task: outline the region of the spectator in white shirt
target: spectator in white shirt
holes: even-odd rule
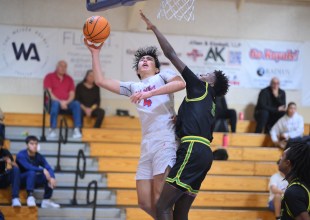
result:
[[[294,102],[290,102],[287,109],[286,114],[276,122],[276,123],[272,128],[270,132],[271,138],[275,145],[284,149],[288,141],[292,141],[297,139],[301,139],[303,137],[304,129],[304,122],[303,117],[299,115],[296,111],[296,105]]]
[[[280,219],[281,206],[282,196],[284,193],[284,192],[288,185],[288,183],[285,179],[284,181],[285,176],[282,172],[278,171],[278,172],[272,175],[269,182],[269,197],[268,208],[275,213],[276,219]],[[279,161],[277,163],[279,166]]]

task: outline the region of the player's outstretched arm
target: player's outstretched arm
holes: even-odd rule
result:
[[[159,95],[168,94],[180,91],[186,87],[186,84],[183,79],[179,76],[175,76],[175,77],[168,81],[165,85],[154,90],[149,91],[145,92],[140,92],[133,94],[130,98],[131,102],[136,103],[137,103],[144,99],[150,98],[150,97]]]
[[[98,47],[97,47],[93,45],[89,45],[86,40],[85,38],[84,41],[84,42],[90,51],[92,56],[92,69],[94,73],[95,78],[95,82],[98,86],[108,90],[114,93],[119,94],[120,94],[120,81],[112,79],[109,79],[105,77],[101,69],[101,66],[99,57],[100,51],[102,47],[103,44],[102,44]]]
[[[160,45],[163,51],[165,56],[169,59],[179,72],[182,73],[184,69],[186,66],[178,57],[175,51],[171,45],[161,32],[158,30],[156,26],[152,24],[150,20],[144,15],[142,11],[140,11],[141,18],[145,21],[148,30],[152,30],[157,38]]]

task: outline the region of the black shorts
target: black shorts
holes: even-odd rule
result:
[[[172,168],[166,180],[170,184],[174,186],[183,191],[188,191],[188,192],[197,194],[204,179],[207,173],[211,167],[213,160],[213,156],[212,151],[210,148],[210,141],[202,137],[196,136],[186,136],[181,139],[181,144],[177,152],[177,157],[175,165]]]

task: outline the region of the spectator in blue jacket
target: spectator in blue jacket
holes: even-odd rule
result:
[[[37,137],[33,136],[28,136],[26,139],[27,149],[20,151],[17,155],[16,161],[20,168],[21,174],[21,186],[26,188],[28,194],[27,201],[27,205],[31,207],[36,206],[36,202],[33,193],[36,187],[44,187],[45,191],[44,194],[44,198],[41,203],[41,208],[59,208],[60,206],[49,199],[52,197],[53,190],[56,186],[56,182],[55,175],[53,170],[44,157],[38,151],[38,141]]]

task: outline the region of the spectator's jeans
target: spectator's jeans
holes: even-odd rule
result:
[[[75,101],[70,102],[68,106],[68,110],[72,113],[74,122],[74,127],[79,128],[83,127],[82,126],[81,117],[82,114],[80,104],[78,101],[74,100]],[[50,118],[50,125],[52,129],[55,129],[57,126],[57,121],[58,115],[61,110],[60,106],[60,102],[54,100],[53,99],[51,103]]]
[[[12,184],[12,199],[15,198],[19,198],[20,180],[20,171],[18,167],[13,166],[13,168],[5,173],[4,174],[0,174],[0,188],[6,188],[10,185]]]
[[[35,188],[40,187],[44,187],[45,189],[44,195],[44,199],[49,199],[52,197],[53,189],[49,187],[48,181],[43,173],[38,173],[34,171],[26,171],[28,172],[21,173],[21,187],[26,188],[27,192],[33,192]]]

